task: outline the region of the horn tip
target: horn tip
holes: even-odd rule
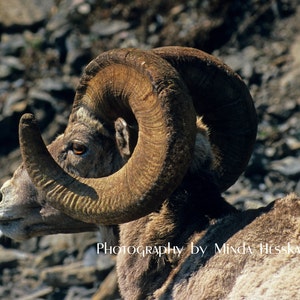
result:
[[[24,126],[28,125],[35,124],[37,123],[36,119],[33,114],[29,113],[26,113],[22,115],[20,119],[20,123],[19,121],[20,126]]]
[[[33,114],[29,113],[24,113],[21,117],[21,121],[24,122],[28,122],[28,121],[30,122],[34,120],[35,118]]]

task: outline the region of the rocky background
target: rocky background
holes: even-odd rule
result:
[[[129,0],[123,1],[105,0],[0,0],[0,185],[10,177],[20,162],[20,153],[18,148],[17,129],[19,117],[25,112],[33,112],[37,117],[47,143],[64,130],[73,100],[74,91],[83,67],[99,53],[112,48],[129,47],[150,48],[166,45],[178,45],[196,47],[218,56],[242,76],[248,85],[254,99],[259,119],[259,127],[257,141],[253,155],[245,174],[224,195],[228,201],[241,208],[257,207],[265,204],[292,191],[300,192],[300,4],[298,0],[225,0],[153,1]],[[35,238],[20,244],[1,236],[0,255],[0,299],[90,299],[114,265],[114,260],[110,256],[96,255],[96,244],[100,237],[94,233],[72,235],[59,235]]]

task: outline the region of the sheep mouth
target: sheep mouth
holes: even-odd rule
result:
[[[0,226],[9,226],[13,223],[15,222],[19,222],[23,220],[25,218],[2,218],[4,219],[0,219]]]
[[[31,219],[29,220],[35,219],[34,217],[36,213],[40,211],[41,207],[36,205],[33,205],[28,207],[22,211],[17,207],[11,207],[1,210],[0,211],[0,226],[3,227],[11,226],[11,225],[23,222],[26,219]]]

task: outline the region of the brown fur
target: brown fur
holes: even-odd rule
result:
[[[140,219],[120,226],[120,245],[127,247],[132,246],[136,247],[157,246],[167,246],[168,242],[172,246],[185,247],[191,236],[196,233],[201,234],[210,224],[214,219],[236,212],[234,208],[227,204],[217,191],[212,179],[209,174],[203,173],[203,177],[199,178],[187,176],[183,183],[171,197],[165,201],[159,211]],[[119,254],[117,258],[117,268],[120,288],[122,295],[125,299],[144,299],[148,296],[153,294],[156,289],[160,288],[180,262],[178,255],[172,251],[160,257],[153,255],[147,255],[144,257],[139,255],[123,254]],[[202,182],[203,185],[195,185],[195,182]],[[202,197],[207,201],[201,201]]]
[[[171,241],[176,244],[185,246],[184,252],[179,260],[173,262],[166,259],[164,264],[160,263],[161,258],[149,255],[146,259],[134,256],[118,257],[118,271],[121,291],[125,299],[244,299],[298,299],[300,295],[298,280],[300,264],[300,199],[296,195],[292,194],[284,198],[276,201],[264,208],[233,213],[209,225],[209,220],[203,217],[197,223],[199,227],[192,229],[179,223],[174,215],[172,230],[175,236],[167,236],[164,242]],[[133,224],[121,225],[121,242],[134,243],[148,242],[155,231],[164,236],[164,231],[159,230],[160,226],[154,226],[157,220],[153,219],[151,230],[147,231],[151,220],[140,219]],[[282,249],[280,253],[265,253],[264,247],[267,242],[271,246],[287,247],[289,242],[298,252],[287,254]],[[231,249],[241,249],[241,253],[235,253],[231,250],[227,253],[218,253],[215,248],[215,242],[221,248],[224,243]],[[197,246],[208,247],[204,255],[196,254],[191,254],[192,243]],[[136,234],[132,234],[132,228],[136,229]],[[163,212],[160,217],[166,220]],[[242,249],[247,249],[244,255]],[[161,241],[161,237],[155,241]]]

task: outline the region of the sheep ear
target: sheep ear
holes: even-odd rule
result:
[[[127,124],[125,120],[122,118],[118,118],[115,122],[116,137],[116,141],[119,151],[121,155],[124,159],[129,159],[129,158],[131,155],[129,139],[130,139],[129,129]]]

